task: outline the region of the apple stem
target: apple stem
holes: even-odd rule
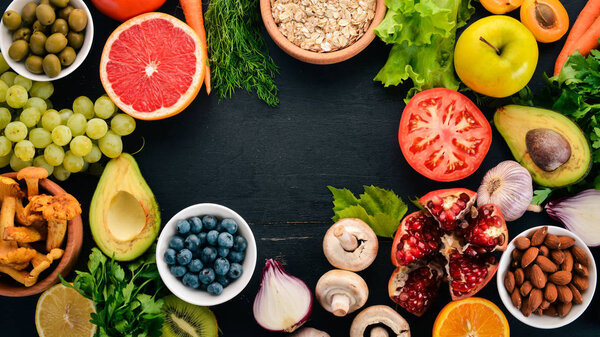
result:
[[[500,55],[501,54],[499,49],[487,41],[487,40],[480,36],[480,41],[484,42],[486,44],[495,50],[498,55]]]

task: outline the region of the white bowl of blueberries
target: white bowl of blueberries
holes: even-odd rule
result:
[[[250,280],[255,268],[257,256],[256,243],[250,227],[242,217],[232,210],[222,205],[204,203],[194,205],[184,209],[175,215],[164,227],[159,237],[156,252],[156,262],[161,278],[169,290],[180,299],[195,305],[210,306],[224,303],[239,294],[246,286]]]

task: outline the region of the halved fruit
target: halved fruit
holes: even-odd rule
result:
[[[74,289],[58,284],[45,291],[40,297],[37,303],[35,315],[35,323],[39,337],[53,337],[57,336],[66,337],[77,337],[94,336],[97,328],[96,324],[90,323],[91,313],[95,312],[95,307],[93,302],[80,294]]]
[[[508,322],[504,314],[496,305],[488,300],[476,297],[463,300],[451,302],[444,307],[437,317],[433,327],[432,337],[465,337],[469,336],[486,337],[510,337],[510,330]]]
[[[217,337],[219,329],[215,316],[211,310],[207,307],[193,305],[189,303],[185,302],[173,295],[170,295],[164,298],[164,304],[162,310],[165,314],[165,320],[162,326],[162,334],[166,337],[190,336],[207,337]]]
[[[419,199],[419,203],[430,212],[440,225],[441,229],[447,232],[454,230],[459,225],[459,221],[463,219],[466,213],[468,213],[476,200],[477,193],[468,189],[460,188],[446,189],[433,191],[428,193]]]
[[[406,266],[419,259],[438,253],[440,242],[440,234],[437,223],[428,215],[426,211],[417,211],[406,216],[402,221],[396,233],[392,246],[392,251],[391,255],[392,263],[396,266]]]
[[[568,31],[569,25],[569,18],[566,10],[559,0],[525,0],[521,6],[520,15],[520,20],[533,34],[537,41],[545,43],[550,43],[559,40]]]
[[[399,305],[409,312],[417,316],[421,316],[429,307],[437,296],[441,281],[444,275],[441,265],[434,261],[432,261],[427,264],[420,263],[412,264],[408,266],[401,266],[395,269],[388,283],[388,290],[390,298]]]
[[[508,230],[503,216],[499,208],[493,204],[488,204],[477,207],[477,215],[473,218],[472,216],[468,217],[469,226],[464,231],[465,239],[469,244],[484,248],[487,252],[498,251],[505,251],[508,243]]]

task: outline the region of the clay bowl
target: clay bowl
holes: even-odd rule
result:
[[[374,29],[383,19],[386,12],[385,0],[376,0],[376,6],[374,18],[364,35],[351,45],[337,51],[321,53],[309,51],[301,48],[289,41],[280,31],[272,16],[270,0],[260,0],[260,7],[262,19],[268,33],[276,44],[289,55],[301,61],[309,63],[322,65],[338,63],[346,60],[356,55],[366,48],[375,38]]]
[[[83,228],[81,216],[77,216],[68,223],[63,256],[59,261],[54,261],[50,268],[43,272],[40,276],[37,283],[31,287],[25,287],[8,276],[4,275],[0,275],[0,296],[17,297],[23,297],[38,294],[44,291],[53,285],[59,282],[59,274],[66,276],[71,270],[75,264],[81,250],[83,239]],[[60,186],[48,179],[44,179],[40,181],[40,193],[48,193],[54,195],[65,192]],[[2,174],[2,175],[16,180],[16,172]]]

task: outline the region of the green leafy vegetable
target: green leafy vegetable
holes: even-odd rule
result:
[[[409,208],[393,191],[371,186],[364,186],[364,193],[358,198],[350,191],[346,189],[338,189],[331,186],[327,186],[333,195],[334,213],[332,220],[335,222],[343,218],[358,218],[366,222],[374,231],[378,236],[387,237],[392,237],[397,229],[401,220]]]
[[[249,92],[256,91],[258,97],[270,106],[275,106],[279,105],[278,89],[274,82],[274,77],[278,73],[278,69],[269,55],[259,27],[263,26],[259,13],[259,5],[258,0],[210,0],[205,16],[205,22],[208,35],[207,41],[212,80],[215,89],[221,100],[230,97],[237,88],[242,88]]]
[[[531,203],[531,204],[536,205],[542,205],[547,199],[553,191],[553,189],[549,188],[542,188],[544,189],[535,190],[533,193],[533,197]]]
[[[164,319],[164,315],[161,311],[163,300],[158,298],[164,286],[159,276],[155,261],[154,248],[135,261],[125,265],[126,269],[120,264],[114,260],[109,260],[98,248],[93,248],[88,260],[88,272],[76,271],[77,275],[72,285],[61,278],[62,284],[73,288],[87,298],[93,300],[96,306],[96,313],[92,314],[91,322],[98,326],[96,336],[102,337],[115,336],[140,337],[157,337],[161,335],[161,329]]]
[[[470,0],[385,0],[388,10],[384,19],[379,26],[375,29],[375,33],[386,43],[393,44],[388,60],[384,66],[376,76],[374,80],[382,82],[386,86],[397,85],[411,77],[414,87],[408,92],[407,99],[420,91],[436,87],[444,87],[457,90],[460,85],[454,74],[453,59],[456,29],[465,25],[467,21],[474,12],[474,8],[470,4]]]

